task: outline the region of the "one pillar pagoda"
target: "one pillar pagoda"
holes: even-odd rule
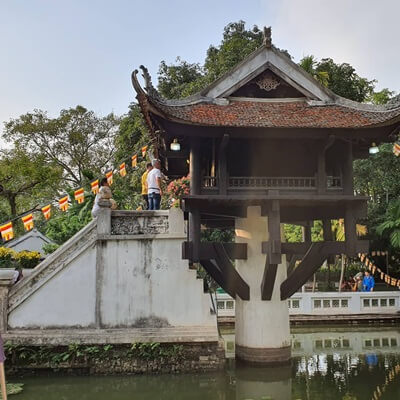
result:
[[[180,100],[164,100],[153,86],[146,68],[141,67],[145,81],[144,90],[139,83],[136,70],[132,75],[132,82],[137,94],[137,98],[165,172],[172,179],[190,174],[190,194],[183,199],[182,206],[188,217],[188,239],[183,244],[183,258],[200,263],[223,289],[236,299],[236,356],[243,360],[257,363],[282,363],[290,360],[290,343],[287,299],[304,285],[329,256],[343,253],[351,257],[368,250],[368,242],[359,240],[356,233],[356,220],[366,216],[367,198],[353,193],[353,159],[368,157],[368,150],[374,144],[393,140],[400,128],[400,103],[384,106],[362,104],[342,98],[320,84],[271,43],[270,30],[266,28],[264,44],[234,68],[196,95]],[[236,243],[219,243],[201,242],[201,226],[216,227],[235,227]],[[304,226],[304,239],[302,243],[284,243],[281,226],[286,223]],[[334,219],[344,219],[346,241],[333,241],[330,221]],[[314,220],[323,220],[324,242],[311,242],[310,226]],[[287,265],[300,260],[296,268],[287,273]],[[180,151],[170,150],[179,143]]]

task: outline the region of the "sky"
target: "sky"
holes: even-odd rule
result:
[[[35,109],[46,110],[53,118],[62,110],[80,104],[102,116],[112,112],[124,114],[135,95],[130,80],[131,71],[142,64],[147,66],[153,78],[153,82],[157,84],[157,72],[161,59],[171,64],[178,56],[189,62],[203,63],[208,46],[220,44],[224,25],[243,19],[248,26],[272,26],[272,41],[277,47],[288,50],[297,63],[304,55],[312,54],[318,58],[331,57],[338,63],[347,62],[355,67],[359,75],[378,80],[378,89],[385,87],[400,93],[400,55],[398,19],[400,8],[400,0],[210,0],[193,1],[188,0],[0,0],[0,131],[4,122]]]

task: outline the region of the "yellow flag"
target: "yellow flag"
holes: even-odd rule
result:
[[[108,172],[106,172],[106,176],[108,185],[110,185],[110,187],[113,183],[113,172],[112,170]]]
[[[24,225],[25,230],[28,231],[32,230],[34,226],[33,218],[33,214],[32,213],[27,215],[21,218]]]
[[[8,241],[14,238],[14,235],[12,222],[9,222],[5,224],[1,226],[0,225],[0,229],[1,235],[3,240]]]
[[[47,206],[42,207],[42,212],[45,219],[48,220],[51,216],[51,205],[47,205]]]
[[[121,177],[125,177],[127,175],[126,166],[125,162],[121,164],[119,168],[119,172],[121,176]]]
[[[75,190],[74,193],[75,200],[80,204],[84,202],[84,189],[82,188]]]
[[[66,196],[62,197],[64,198],[59,199],[59,205],[61,210],[63,211],[67,211],[69,207],[68,199],[68,195]]]
[[[137,167],[137,155],[133,155],[132,158],[132,167],[135,168]]]
[[[144,159],[146,156],[148,146],[146,146],[148,145],[144,146],[141,148],[142,156]]]
[[[99,191],[99,181],[98,179],[92,182],[91,183],[91,189],[93,193],[94,194],[96,195]]]

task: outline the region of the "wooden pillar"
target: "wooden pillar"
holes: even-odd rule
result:
[[[354,192],[353,187],[353,155],[352,142],[348,142],[347,144],[346,142],[346,147],[344,156],[343,171],[343,188],[344,194],[353,195]]]
[[[303,242],[311,242],[311,223],[309,222],[307,222],[307,224],[303,226],[302,227],[302,236]]]
[[[326,163],[325,152],[326,154],[325,146],[321,146],[319,153],[318,151],[317,172],[317,192],[318,194],[322,194],[326,192],[327,184],[326,167]]]
[[[229,140],[229,134],[224,134],[223,138],[222,138],[218,153],[218,177],[219,195],[227,195],[228,183],[229,179],[227,165],[227,157],[226,153],[227,147]]]
[[[356,248],[357,237],[356,228],[356,221],[353,208],[349,204],[346,206],[344,222],[346,246],[346,256],[353,257],[357,255]]]
[[[190,155],[190,195],[197,195],[201,193],[201,147],[199,138],[193,138],[191,142]],[[201,228],[200,217],[200,213],[198,209],[191,209],[189,213],[189,241],[192,247],[192,253],[193,257],[191,261],[194,262],[199,262],[200,238]]]
[[[331,221],[330,219],[324,219],[326,220],[322,220],[323,226],[323,237],[324,241],[333,241],[333,237]],[[327,259],[329,275],[330,275],[330,269],[329,265],[332,264],[334,264],[334,256],[330,255]]]

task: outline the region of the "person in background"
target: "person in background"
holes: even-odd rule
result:
[[[368,292],[373,291],[375,284],[374,278],[370,275],[369,271],[365,271],[365,275],[362,282],[363,290],[364,291]]]
[[[160,170],[161,166],[160,161],[156,159],[152,161],[153,169],[148,172],[147,178],[148,196],[149,206],[149,210],[159,210],[161,201],[162,191],[161,185],[162,175]]]
[[[100,198],[101,198],[100,193],[97,193],[95,197],[94,203],[93,206],[91,213],[93,218],[97,217],[98,213],[100,209],[99,204],[98,205]],[[103,178],[100,182],[100,188],[104,186],[109,187],[108,183],[107,178]]]
[[[362,283],[363,285],[362,278],[362,272],[360,272],[356,274],[353,279],[354,281],[352,289],[352,291],[362,291],[363,288]]]
[[[148,193],[147,178],[148,174],[153,168],[152,164],[151,163],[147,163],[146,166],[146,170],[142,175],[141,179],[142,191],[142,197],[145,203],[145,209],[148,210],[149,208]]]

